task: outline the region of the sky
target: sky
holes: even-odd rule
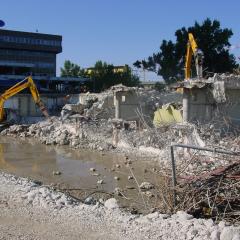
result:
[[[57,56],[57,69],[58,75],[65,60],[70,60],[78,64],[82,67],[92,67],[97,60],[102,60],[115,65],[121,65],[128,64],[130,65],[137,60],[146,58],[158,50],[162,40],[165,39],[175,41],[174,31],[184,26],[187,27],[193,25],[195,21],[201,22],[207,18],[220,20],[222,27],[231,28],[234,34],[230,41],[234,45],[240,44],[240,31],[239,18],[240,0],[203,0],[199,1],[181,0],[116,0],[0,0],[0,19],[5,21],[5,29],[24,31],[29,31],[61,35],[63,36],[63,52]],[[237,56],[240,56],[240,48],[231,51]]]

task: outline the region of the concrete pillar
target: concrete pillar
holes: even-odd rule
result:
[[[189,109],[190,93],[188,89],[183,89],[183,122],[188,122],[189,120]]]
[[[113,136],[112,143],[114,147],[118,147],[117,146],[119,140],[118,137],[118,133],[119,131],[117,127],[113,124]]]
[[[118,119],[121,117],[120,109],[121,99],[121,94],[117,93],[115,93],[115,118]]]

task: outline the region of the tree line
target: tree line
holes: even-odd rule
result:
[[[229,40],[233,34],[232,30],[228,28],[222,28],[218,20],[211,20],[208,18],[201,23],[195,22],[195,24],[187,28],[183,27],[175,31],[176,41],[168,40],[163,40],[158,51],[145,59],[139,60],[133,63],[134,67],[154,72],[162,77],[167,85],[175,82],[184,80],[184,69],[186,50],[188,39],[188,33],[193,33],[199,48],[204,52],[204,63],[203,67],[204,71],[204,78],[215,72],[220,73],[236,71],[239,67],[233,54],[229,53],[230,45],[231,47]],[[138,86],[140,83],[139,77],[134,74],[129,66],[126,65],[124,71],[115,71],[114,66],[103,61],[97,61],[92,69],[90,73],[85,70],[78,65],[67,60],[61,70],[61,76],[66,77],[86,77],[92,80],[88,83],[90,88],[97,92],[102,91],[116,84],[120,84],[121,83],[127,86]],[[164,87],[161,83],[157,83],[155,88],[160,90]],[[192,63],[192,72],[194,75],[195,69]]]
[[[96,92],[100,92],[114,85],[123,83],[126,86],[135,86],[139,85],[140,81],[139,82],[139,77],[132,72],[131,68],[127,65],[123,67],[122,71],[116,71],[116,70],[112,64],[109,64],[103,61],[97,61],[94,66],[94,67],[90,69],[91,70],[81,68],[80,66],[76,64],[71,62],[70,60],[66,60],[62,69],[61,67],[61,76],[64,77],[79,77],[90,78],[90,80],[92,80],[87,83],[89,89]]]

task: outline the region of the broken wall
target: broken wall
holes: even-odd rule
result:
[[[12,97],[7,100],[4,105],[4,108],[8,108],[16,111],[20,117],[38,117],[42,116],[42,112],[40,110],[36,105],[33,99],[31,94],[19,94],[17,95]],[[50,114],[52,113],[53,114],[57,112],[60,112],[60,110],[66,103],[65,94],[41,94],[41,99],[44,103]],[[77,95],[76,98],[78,97]]]
[[[216,74],[214,77],[206,81],[206,86],[197,87],[197,85],[192,88],[185,87],[183,93],[183,120],[186,122],[196,122],[200,123],[219,122],[225,122],[226,125],[240,125],[240,76],[232,75],[228,75],[230,76]],[[204,80],[202,83],[204,84]]]

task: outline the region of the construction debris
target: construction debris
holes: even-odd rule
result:
[[[119,86],[104,93],[101,99],[94,98],[85,99],[85,103],[77,105],[66,105],[63,110],[61,117],[53,117],[47,120],[30,125],[13,125],[1,132],[2,135],[6,135],[24,137],[33,137],[38,139],[43,143],[49,145],[68,145],[74,148],[84,148],[102,151],[122,152],[126,155],[125,162],[127,166],[131,163],[128,158],[143,155],[158,161],[161,166],[161,172],[155,168],[151,170],[144,170],[144,173],[151,172],[154,174],[162,174],[166,179],[166,183],[164,186],[152,184],[148,182],[144,182],[138,186],[141,193],[150,198],[158,195],[152,191],[157,190],[163,200],[159,202],[158,208],[168,213],[173,213],[177,210],[183,210],[189,212],[195,216],[206,217],[210,217],[217,220],[226,219],[232,222],[239,221],[236,215],[240,211],[239,207],[239,161],[236,159],[232,159],[224,157],[218,158],[215,153],[210,153],[204,154],[190,150],[179,150],[176,152],[177,158],[177,176],[179,184],[176,189],[178,200],[178,206],[173,206],[171,191],[172,187],[170,183],[171,176],[170,169],[169,146],[174,143],[183,144],[189,144],[197,146],[205,146],[215,148],[230,149],[233,151],[240,151],[239,142],[239,137],[231,130],[223,132],[221,125],[212,123],[199,125],[187,123],[177,123],[160,120],[158,123],[165,122],[169,123],[163,125],[159,124],[157,129],[150,126],[146,120],[141,114],[138,115],[143,124],[141,126],[137,124],[133,127],[128,124],[129,122],[122,119],[111,119],[115,116],[114,111],[114,93],[136,92],[136,89]],[[152,113],[161,100],[153,94],[153,99],[147,94],[155,92],[152,90],[146,93],[145,90],[137,89],[139,96],[143,98],[144,104],[151,103]],[[121,164],[116,164],[112,170],[121,168]],[[174,111],[170,104],[168,107],[162,109]],[[98,179],[97,184],[104,184],[103,179]],[[134,175],[128,177],[128,180],[136,180]],[[94,172],[94,167],[88,170]],[[118,175],[113,178],[119,180]],[[179,116],[173,119],[178,120]],[[126,101],[127,97],[122,99]]]
[[[155,127],[158,127],[162,125],[167,125],[175,123],[180,123],[183,121],[181,111],[180,109],[175,109],[177,108],[173,105],[175,104],[165,104],[167,105],[163,105],[162,108],[161,108],[154,112],[154,116],[153,123]]]
[[[203,174],[199,173],[200,175],[196,176],[192,176],[188,178],[181,176],[182,180],[181,184],[179,184],[178,196],[179,198],[179,205],[176,207],[182,209],[187,209],[192,214],[197,217],[201,217],[212,218],[216,220],[226,220],[233,223],[240,223],[240,214],[239,216],[240,208],[240,163],[238,159],[238,162],[235,162],[225,167],[219,168],[213,171]]]
[[[145,190],[149,190],[154,188],[154,185],[152,183],[146,182],[144,182],[140,184],[139,188],[144,191]]]

